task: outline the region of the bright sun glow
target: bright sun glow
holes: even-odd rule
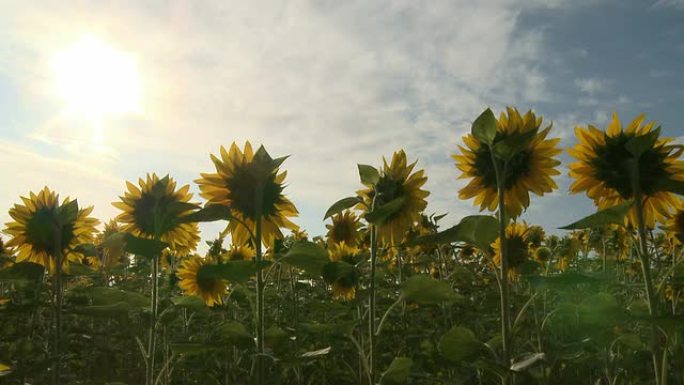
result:
[[[135,58],[131,55],[117,50],[96,38],[87,36],[82,38],[54,56],[51,64],[53,69],[58,92],[66,101],[70,110],[98,120],[105,116],[140,112],[142,88]]]

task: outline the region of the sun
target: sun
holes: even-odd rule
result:
[[[70,112],[77,113],[89,118],[100,119],[107,116],[111,116],[140,113],[141,109],[142,86],[136,59],[133,55],[116,49],[97,38],[92,36],[83,36],[79,40],[54,55],[51,62],[57,92],[65,101]]]

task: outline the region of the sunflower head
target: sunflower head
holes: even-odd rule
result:
[[[508,266],[512,275],[516,275],[519,273],[519,269],[530,259],[530,253],[528,235],[528,227],[526,223],[522,222],[515,222],[508,225],[506,229],[506,240],[508,259]],[[501,261],[501,241],[498,237],[492,245],[495,254],[493,259],[496,265],[500,267]]]
[[[529,244],[530,248],[535,249],[541,247],[542,244],[545,238],[545,233],[544,229],[540,226],[529,226],[527,233],[527,237]]]
[[[68,261],[80,262],[85,256],[73,250],[80,244],[93,243],[94,239],[95,228],[100,221],[89,216],[93,210],[92,206],[80,210],[76,201],[65,198],[61,204],[56,193],[46,187],[37,194],[30,192],[29,197],[21,197],[24,204],[16,204],[10,209],[9,214],[14,221],[7,224],[5,232],[12,237],[6,244],[7,247],[15,247],[17,252],[17,261],[25,261],[37,263],[47,267],[49,272],[53,272],[56,266],[55,257],[58,251],[62,256],[63,267],[68,267]]]
[[[600,210],[617,205],[627,200],[636,198],[634,175],[638,181],[639,190],[643,199],[645,222],[648,227],[654,228],[656,222],[662,222],[667,215],[670,208],[676,204],[676,196],[672,193],[659,190],[661,182],[668,179],[684,181],[684,162],[678,159],[682,152],[681,146],[672,145],[672,138],[659,138],[659,128],[654,128],[655,122],[644,123],[645,115],[640,115],[625,127],[622,126],[617,113],[613,113],[612,119],[604,132],[592,125],[574,128],[579,142],[568,153],[578,161],[569,165],[570,176],[575,179],[569,190],[573,193],[586,192],[587,196],[592,199]],[[652,136],[649,146],[637,157],[630,150],[632,140],[646,135]],[[627,220],[631,225],[636,226],[636,207],[630,210]]]
[[[283,195],[286,172],[279,172],[279,167],[285,158],[272,159],[263,146],[254,153],[250,143],[246,142],[243,152],[234,142],[228,152],[224,147],[220,147],[220,158],[212,154],[211,159],[216,169],[216,173],[202,173],[201,178],[197,180],[202,196],[211,204],[218,204],[230,207],[232,216],[238,220],[231,220],[228,225],[234,242],[244,244],[250,241],[250,232],[254,234],[257,217],[261,220],[262,240],[265,245],[271,244],[274,240],[284,238],[280,228],[298,230],[298,226],[288,218],[297,216],[298,212],[292,202]],[[247,230],[240,222],[247,224]],[[257,202],[258,196],[262,199]]]
[[[534,250],[534,259],[539,262],[542,263],[547,263],[550,258],[552,253],[550,249],[542,246],[535,249]]]
[[[497,130],[493,144],[497,143],[515,135],[535,133],[522,149],[508,161],[503,181],[505,206],[508,214],[513,217],[517,217],[529,206],[530,200],[529,195],[530,191],[540,196],[553,191],[557,186],[551,177],[560,174],[555,168],[561,163],[554,158],[562,151],[556,147],[560,139],[546,139],[551,128],[551,124],[539,132],[543,118],[529,111],[523,116],[514,108],[509,107],[500,117],[497,122]],[[499,204],[498,200],[497,179],[490,146],[481,142],[472,133],[463,137],[464,147],[459,145],[460,153],[452,156],[456,162],[456,167],[462,172],[461,179],[470,179],[467,185],[459,191],[459,199],[474,199],[474,204],[480,206],[480,210],[486,209],[493,211],[497,209]],[[497,160],[500,164],[499,168],[503,170],[503,161]]]
[[[243,260],[252,260],[255,256],[255,250],[251,247],[247,245],[240,246],[238,245],[233,245],[228,251],[221,255],[221,260],[219,261],[223,263],[228,261]]]
[[[332,216],[332,224],[326,224],[326,228],[328,229],[326,236],[328,245],[332,245],[343,242],[348,245],[353,246],[357,246],[361,240],[362,235],[359,230],[362,227],[358,217],[350,209],[343,212]]]
[[[408,164],[405,152],[401,150],[394,153],[390,164],[383,156],[383,166],[381,170],[379,179],[375,185],[367,185],[366,189],[358,191],[357,194],[363,199],[364,203],[359,205],[359,209],[366,209],[373,206],[379,207],[397,199],[404,199],[400,207],[386,219],[382,226],[378,226],[378,238],[380,242],[391,246],[400,244],[407,230],[416,222],[421,220],[421,214],[427,205],[425,198],[429,195],[428,191],[420,189],[428,181],[423,169],[413,172],[416,162]]]
[[[113,202],[114,206],[123,211],[115,218],[122,226],[122,230],[138,237],[152,239],[157,238],[162,241],[168,243],[171,249],[181,254],[185,254],[196,248],[199,241],[199,229],[196,223],[186,223],[178,220],[192,212],[194,206],[190,201],[193,195],[189,193],[189,184],[176,190],[176,182],[167,175],[161,179],[155,173],[146,175],[146,179],[139,178],[138,186],[126,181],[127,190],[119,202]]]
[[[678,242],[680,238],[684,238],[684,200],[680,199],[669,214],[666,222],[663,228],[667,231],[671,233]]]
[[[183,290],[185,294],[197,296],[203,299],[206,304],[211,307],[216,304],[222,304],[222,298],[227,289],[227,283],[223,280],[206,276],[208,274],[203,274],[201,269],[207,262],[199,256],[195,255],[183,261],[176,274],[179,279],[179,287]]]
[[[458,254],[460,259],[463,260],[471,260],[476,253],[476,250],[474,246],[468,244],[464,244],[460,249]]]
[[[101,266],[105,268],[111,268],[122,262],[124,257],[124,242],[117,243],[111,242],[104,243],[113,235],[122,231],[118,223],[114,220],[111,220],[105,224],[104,230],[97,235],[96,244],[99,245],[99,250]]]
[[[333,297],[346,301],[354,299],[356,295],[356,291],[359,281],[359,270],[353,269],[342,276],[337,278],[332,284]],[[359,250],[355,247],[349,246],[343,242],[333,245],[329,247],[329,257],[331,261],[342,261],[353,265],[357,262]]]

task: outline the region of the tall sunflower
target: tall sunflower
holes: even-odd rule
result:
[[[326,238],[329,246],[332,245],[343,242],[348,245],[354,247],[358,246],[362,236],[360,232],[361,224],[358,217],[351,210],[347,210],[341,213],[332,216],[332,224],[326,224],[327,231]]]
[[[37,195],[30,191],[29,197],[21,197],[24,204],[16,204],[10,209],[9,214],[14,221],[7,223],[5,232],[12,237],[5,246],[16,248],[16,260],[38,263],[46,267],[50,273],[55,272],[55,252],[60,251],[62,256],[62,268],[68,268],[68,261],[80,262],[85,256],[73,250],[80,244],[92,243],[94,239],[95,227],[99,224],[98,220],[89,216],[93,210],[92,206],[75,211],[76,206],[74,201],[67,197],[60,205],[58,194],[52,191],[48,187],[44,187]],[[61,223],[61,233],[55,231],[55,226]],[[61,250],[57,250],[59,242]]]
[[[368,185],[366,189],[356,192],[365,202],[358,207],[364,209],[372,206],[374,198],[376,207],[381,206],[399,198],[405,198],[400,208],[386,219],[382,226],[378,226],[378,238],[381,243],[385,243],[391,246],[400,244],[403,240],[405,234],[414,222],[421,221],[421,214],[427,205],[426,198],[430,193],[420,188],[428,181],[423,169],[413,172],[416,162],[408,164],[405,152],[401,150],[393,154],[391,161],[388,165],[387,159],[383,157],[383,165],[378,182],[374,185]]]
[[[288,218],[298,216],[298,211],[290,200],[283,195],[286,172],[279,173],[279,165],[283,159],[272,159],[262,146],[255,154],[250,143],[246,142],[243,152],[234,142],[227,152],[224,147],[220,147],[220,158],[212,154],[211,159],[216,169],[216,173],[201,173],[201,178],[195,181],[199,186],[202,196],[211,204],[227,205],[231,210],[232,216],[238,220],[230,220],[228,227],[234,243],[245,244],[251,241],[250,233],[255,233],[255,220],[259,214],[261,218],[262,240],[264,244],[269,245],[276,239],[283,239],[282,228],[298,231],[298,226]],[[256,201],[257,191],[262,191],[262,202],[260,211]],[[242,224],[246,225],[247,229]]]
[[[347,301],[354,299],[356,296],[356,290],[359,283],[359,272],[355,269],[336,279],[332,284],[332,291],[335,298]],[[348,245],[344,242],[331,245],[329,249],[329,257],[331,261],[342,261],[353,265],[357,262],[357,258],[359,251],[357,248]]]
[[[121,263],[124,257],[124,247],[123,242],[117,244],[113,243],[104,244],[107,239],[114,234],[121,232],[121,229],[116,220],[111,220],[105,224],[103,231],[98,234],[96,240],[96,244],[100,245],[100,255],[101,265],[105,268],[111,268]]]
[[[111,203],[122,211],[115,219],[122,224],[121,229],[137,237],[152,239],[157,237],[162,241],[168,243],[171,250],[181,254],[187,254],[196,248],[200,239],[198,225],[194,223],[184,223],[177,220],[192,212],[191,195],[188,184],[176,190],[176,181],[168,176],[160,178],[154,173],[147,175],[144,181],[141,177],[138,181],[139,187],[127,181],[127,190],[124,195],[120,197],[121,201]]]
[[[508,258],[509,275],[517,276],[521,267],[529,260],[531,255],[530,250],[529,229],[525,222],[516,222],[509,224],[506,228],[506,239]],[[497,238],[492,245],[494,252],[494,262],[497,266],[501,266],[501,239]]]
[[[631,178],[630,161],[638,161],[638,177],[643,200],[645,225],[650,228],[654,228],[656,222],[663,222],[671,208],[677,204],[676,194],[658,190],[659,182],[667,178],[684,182],[684,161],[678,160],[682,152],[681,146],[674,145],[671,138],[658,138],[651,147],[645,150],[638,160],[630,153],[628,144],[632,138],[645,135],[654,130],[655,122],[644,123],[645,115],[640,115],[625,127],[621,125],[618,114],[614,112],[611,121],[604,132],[592,125],[574,128],[579,142],[567,152],[578,161],[569,165],[570,171],[569,175],[575,179],[569,190],[573,193],[586,192],[587,196],[592,199],[599,209],[611,207],[636,197]],[[636,227],[636,206],[628,214],[628,222]]]
[[[176,274],[180,280],[179,287],[188,295],[193,295],[202,298],[206,305],[211,307],[217,304],[222,304],[222,296],[226,293],[227,285],[225,281],[220,279],[209,277],[203,277],[200,273],[200,268],[207,262],[199,256],[195,255],[183,261],[178,269]]]
[[[545,139],[553,125],[549,124],[546,128],[536,133],[526,146],[509,161],[504,181],[504,197],[506,210],[513,218],[518,216],[530,205],[529,191],[541,196],[554,190],[558,187],[551,177],[560,174],[555,168],[561,163],[555,158],[561,151],[557,146],[560,139]],[[497,180],[490,147],[482,143],[472,133],[463,137],[464,146],[459,146],[461,154],[451,155],[462,174],[459,179],[470,179],[467,185],[459,191],[459,199],[474,199],[474,204],[480,206],[480,210],[495,211],[498,207],[498,199]],[[516,108],[508,107],[506,113],[502,112],[498,120],[494,144],[511,136],[538,130],[542,124],[543,118],[529,111],[522,117]]]

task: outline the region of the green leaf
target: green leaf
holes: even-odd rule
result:
[[[78,205],[77,200],[73,200],[59,207],[57,211],[57,218],[59,226],[64,226],[75,222],[78,217],[79,209]]]
[[[661,131],[661,127],[659,125],[657,128],[643,135],[635,136],[630,139],[625,145],[625,147],[635,158],[640,158],[643,153],[649,149],[653,148],[657,141]]]
[[[150,305],[150,299],[143,294],[106,287],[92,287],[87,290],[86,293],[90,298],[92,302],[92,305],[111,305],[119,303],[125,303],[134,307],[145,307]]]
[[[528,281],[534,286],[540,288],[553,288],[558,289],[569,288],[573,288],[577,285],[584,284],[598,284],[604,280],[585,274],[572,271],[568,271],[557,275],[545,276],[533,276],[527,277]]]
[[[582,324],[592,327],[603,327],[612,326],[617,320],[622,311],[615,297],[608,293],[602,292],[591,296],[583,300],[578,307],[578,315]]]
[[[200,311],[206,309],[206,305],[203,300],[195,296],[176,296],[169,299],[175,306],[181,307],[195,311]]]
[[[325,213],[324,220],[332,216],[352,207],[356,205],[362,201],[359,197],[348,197],[340,200],[334,203]]]
[[[307,241],[298,241],[293,244],[289,250],[279,261],[294,267],[304,270],[310,275],[316,277],[321,276],[323,267],[329,262],[328,253],[323,247],[315,243]]]
[[[392,362],[389,367],[382,375],[380,381],[380,385],[401,385],[406,383],[413,363],[411,359],[407,357],[396,357]]]
[[[0,270],[0,280],[23,280],[38,281],[44,276],[45,269],[42,265],[30,262],[18,262],[10,267],[2,270]]]
[[[453,291],[449,283],[445,281],[436,280],[426,275],[414,275],[405,281],[401,290],[402,294],[406,301],[413,302],[425,305],[454,301],[458,298],[457,294]]]
[[[313,351],[309,351],[301,354],[299,358],[315,358],[327,355],[331,351],[331,347],[329,345],[328,347],[321,349],[320,349]]]
[[[506,138],[495,143],[492,148],[495,156],[505,161],[509,161],[522,150],[526,149],[537,134],[537,128],[523,133],[516,134],[506,137]]]
[[[540,361],[545,359],[545,353],[530,353],[525,355],[519,360],[518,360],[511,365],[510,370],[516,372],[521,372],[533,366]]]
[[[489,107],[480,114],[473,123],[471,127],[471,131],[472,135],[482,143],[489,145],[491,145],[496,137],[497,123],[496,117]]]
[[[81,263],[70,263],[64,271],[65,275],[74,277],[77,276],[88,276],[95,275],[98,273],[90,267]]]
[[[214,351],[215,347],[199,343],[178,342],[176,343],[170,343],[169,345],[171,349],[174,354],[185,355],[196,355],[208,353]]]
[[[264,331],[264,342],[266,346],[274,350],[280,347],[284,347],[288,340],[289,336],[283,329],[275,325],[270,327]]]
[[[359,270],[353,265],[343,261],[332,261],[334,262],[329,262],[323,266],[321,274],[326,283],[331,284],[339,279],[344,278],[350,275],[350,274],[354,274]]]
[[[177,220],[181,223],[206,222],[211,222],[221,220],[230,220],[232,216],[231,215],[231,211],[229,207],[225,205],[213,204],[208,204],[196,211],[188,215],[182,217]]]
[[[236,260],[218,264],[207,264],[200,267],[197,274],[200,280],[205,278],[212,279],[225,279],[232,282],[245,282],[255,275],[258,270],[256,261]],[[270,262],[262,261],[262,268],[270,264]]]
[[[455,326],[442,336],[438,345],[438,349],[443,357],[455,363],[463,361],[472,361],[482,353],[485,344],[479,341],[471,330],[465,327]]]
[[[235,346],[239,348],[244,349],[254,346],[254,339],[250,333],[247,330],[243,324],[236,322],[226,322],[226,323],[219,325],[215,330],[216,337],[220,342]]]
[[[139,238],[130,234],[126,234],[125,241],[125,251],[132,254],[146,257],[151,259],[162,254],[161,253],[168,245],[167,243],[151,239]]]
[[[351,333],[356,325],[358,321],[345,321],[347,322],[331,323],[299,323],[299,329],[303,332],[326,337],[335,336],[345,336]]]
[[[72,310],[74,313],[96,317],[106,317],[104,318],[128,316],[129,311],[131,310],[129,305],[124,302],[118,302],[111,304],[103,305],[99,305],[80,307],[76,307]]]
[[[684,195],[684,181],[673,180],[668,178],[659,178],[655,185],[657,191],[666,191],[674,193],[680,195]]]
[[[429,243],[442,244],[447,244],[457,242],[464,242],[473,245],[482,250],[487,250],[498,236],[498,220],[492,216],[484,215],[475,215],[464,217],[458,224],[446,230],[437,233],[419,237],[409,244],[409,246]]]
[[[369,165],[361,164],[357,164],[361,183],[367,186],[373,186],[377,184],[380,178],[379,171],[374,167]]]
[[[393,215],[403,208],[406,197],[400,197],[392,200],[380,206],[375,208],[365,216],[366,220],[370,223],[381,225],[389,219]]]
[[[624,219],[634,203],[633,200],[628,200],[620,204],[597,212],[571,224],[559,228],[561,229],[568,230],[572,230],[588,228],[604,227],[613,224],[620,225],[624,225]]]
[[[97,249],[95,245],[93,244],[80,244],[74,248],[74,251],[81,254],[85,256],[97,256]]]

